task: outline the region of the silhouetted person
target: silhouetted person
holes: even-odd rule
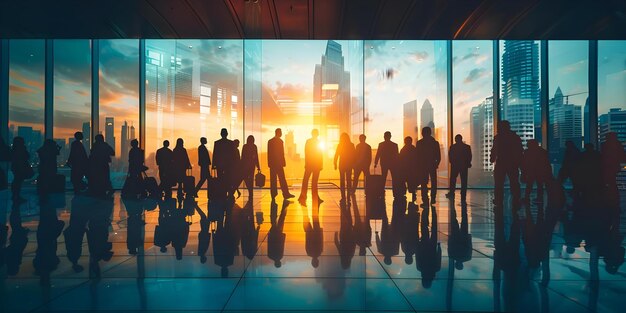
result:
[[[349,204],[343,203],[340,206],[340,232],[335,232],[334,239],[335,245],[340,256],[342,269],[348,269],[355,254],[356,244],[356,240]]]
[[[610,132],[605,135],[606,141],[601,145],[602,161],[602,169],[604,185],[606,185],[609,204],[612,208],[619,210],[619,195],[616,178],[622,167],[622,163],[626,163],[626,154],[622,144],[617,137],[617,133],[613,132]]]
[[[359,143],[356,145],[355,150],[354,174],[353,181],[353,188],[352,193],[354,193],[358,184],[359,178],[362,173],[364,177],[364,184],[367,184],[367,179],[370,174],[370,168],[372,157],[371,146],[365,142],[366,137],[363,133],[359,137]]]
[[[547,151],[539,146],[537,140],[532,139],[527,141],[527,148],[523,153],[521,165],[522,181],[526,183],[525,196],[525,201],[529,202],[534,183],[537,185],[537,198],[538,202],[543,202],[543,193],[544,187],[548,180],[552,178],[551,170],[552,171]]]
[[[312,178],[311,184],[312,198],[322,202],[319,197],[318,186],[319,174],[323,167],[323,152],[320,148],[318,139],[319,133],[318,129],[313,129],[311,133],[311,138],[307,139],[305,146],[305,168],[300,195],[298,199],[303,206],[307,198],[309,178]]]
[[[182,199],[183,193],[183,182],[186,175],[186,171],[191,168],[191,164],[188,156],[187,151],[184,147],[184,142],[182,138],[178,138],[174,149],[172,155],[172,174],[174,185],[178,184],[177,191],[177,198]]]
[[[340,176],[340,187],[342,200],[348,200],[352,189],[352,185],[351,181],[352,177],[352,171],[354,164],[355,146],[350,140],[348,133],[342,133],[334,157],[334,161],[333,161],[335,170],[339,168]],[[336,164],[339,159],[339,167]]]
[[[415,160],[417,152],[415,146],[412,145],[412,137],[408,136],[404,138],[404,145],[400,151],[399,156],[397,167],[397,179],[402,181],[402,188],[401,193],[404,195],[407,189],[413,196],[413,201],[415,201],[416,195],[417,172],[415,166]]]
[[[131,177],[139,181],[142,172],[146,170],[144,163],[145,159],[144,152],[139,146],[138,140],[134,139],[130,142],[131,148],[129,152],[128,158],[129,162],[128,172]]]
[[[0,137],[0,161],[1,163],[8,162],[11,160],[11,151],[9,146],[5,143],[4,139]],[[4,166],[0,166],[0,191],[4,190],[8,187],[7,176]]]
[[[189,197],[185,199],[184,198],[183,207],[178,209],[174,210],[172,216],[172,225],[171,223],[172,231],[172,247],[174,248],[175,254],[177,260],[181,260],[183,256],[183,248],[185,248],[188,241],[189,233],[189,228],[190,224],[186,221],[187,211],[188,213],[187,206],[191,206],[194,211],[197,204],[193,197]]]
[[[26,148],[24,140],[21,136],[13,137],[13,141],[11,153],[11,170],[13,173],[14,178],[11,187],[13,203],[20,203],[26,201],[20,195],[22,185],[25,179],[33,178],[34,172],[30,164],[30,156]]]
[[[472,258],[472,236],[470,233],[469,235],[467,205],[463,202],[461,209],[461,223],[459,224],[456,213],[456,209],[452,200],[449,203],[450,220],[449,227],[450,227],[448,239],[448,254],[450,261],[454,263],[454,268],[461,271],[464,267],[463,264]]]
[[[4,246],[8,229],[5,225],[2,236],[5,236],[1,248],[5,250],[5,258],[2,262],[6,262],[7,268],[7,273],[10,277],[18,274],[23,259],[24,251],[28,243],[28,235],[30,231],[28,228],[22,226],[22,219],[19,204],[14,204],[11,209],[10,218],[11,234],[9,237],[9,244],[5,249]]]
[[[421,216],[421,235],[417,249],[416,268],[420,271],[422,279],[422,286],[425,288],[430,288],[437,272],[441,269],[442,252],[438,238],[437,212],[433,209],[429,209],[427,204]],[[429,210],[432,214],[432,224],[429,226],[428,216]]]
[[[214,263],[221,268],[221,277],[228,277],[229,273],[227,268],[234,264],[234,257],[237,247],[237,243],[235,237],[235,232],[233,228],[233,222],[232,213],[228,212],[222,220],[217,222],[216,231],[212,234],[213,240],[213,247]]]
[[[89,185],[90,193],[97,196],[111,197],[113,193],[113,189],[110,178],[110,163],[115,153],[112,147],[107,144],[104,140],[104,136],[100,134],[95,136],[89,157]]]
[[[128,215],[127,220],[127,235],[126,242],[129,255],[137,255],[140,251],[141,248],[144,243],[144,239],[142,235],[145,227],[145,222],[143,216],[144,208],[142,204],[143,201],[135,199],[127,199],[121,198]]]
[[[160,248],[160,252],[163,253],[167,252],[167,247],[172,241],[172,231],[173,211],[176,210],[176,199],[169,197],[165,197],[165,199],[159,201],[159,208],[158,223],[155,227],[154,236],[154,245]]]
[[[394,198],[393,203],[393,210],[391,224],[386,217],[382,221],[380,235],[378,231],[375,232],[377,250],[384,258],[383,260],[386,265],[391,265],[394,256],[398,255],[400,250],[400,233],[402,225],[400,224],[399,212],[406,210],[406,198]]]
[[[381,171],[384,181],[386,181],[388,173],[393,167],[398,157],[399,152],[397,144],[391,141],[391,132],[387,131],[384,134],[384,141],[379,143],[374,162],[374,168],[376,168],[380,162],[381,167]]]
[[[241,247],[242,253],[248,260],[252,260],[256,254],[258,247],[258,240],[259,232],[261,225],[259,224],[255,226],[254,213],[252,202],[249,198],[242,210],[240,217],[241,233]]]
[[[171,189],[173,185],[173,173],[172,169],[173,161],[173,151],[169,147],[170,144],[168,140],[163,140],[163,147],[158,149],[156,152],[155,160],[159,170],[160,189],[165,193],[166,197],[171,196]]]
[[[40,216],[39,223],[36,234],[37,243],[37,247],[33,261],[33,266],[35,270],[35,275],[40,276],[41,282],[48,282],[50,277],[50,273],[57,269],[58,265],[60,264],[60,260],[57,254],[57,239],[61,234],[65,225],[64,221],[58,219],[55,209],[46,205],[42,205],[40,209]]]
[[[413,255],[416,255],[419,239],[419,214],[417,205],[413,202],[409,202],[407,208],[407,213],[403,216],[401,237],[400,241],[402,250],[405,256],[405,264],[409,265],[413,263]]]
[[[576,146],[573,141],[569,140],[565,142],[565,150],[558,175],[558,181],[562,184],[569,178],[575,190],[577,189],[578,185],[577,177],[576,176],[577,170],[576,166],[581,152]]]
[[[87,153],[84,146],[82,142],[83,138],[83,132],[76,132],[74,135],[75,140],[71,143],[70,153],[67,161],[67,165],[71,168],[71,180],[74,190],[75,194],[79,193],[85,189],[86,185],[83,178],[87,176],[88,162],[88,158]]]
[[[227,139],[228,133],[227,129],[222,128],[220,133],[221,137],[220,139],[214,142],[213,157],[213,161],[212,165],[214,169],[216,169],[218,178],[220,183],[225,185],[230,194],[232,186],[233,174],[233,169],[236,165],[236,160],[234,160],[235,149],[233,141]]]
[[[109,262],[114,253],[112,250],[112,242],[109,241],[109,227],[111,227],[111,217],[113,209],[113,202],[109,201],[99,201],[94,207],[90,208],[92,210],[87,233],[87,239],[89,250],[89,278],[100,278],[100,269],[99,262],[104,261]]]
[[[241,156],[239,148],[241,142],[237,139],[233,139],[233,148],[232,167],[230,176],[231,178],[231,183],[232,187],[237,194],[237,200],[241,194],[239,190],[239,186],[240,186],[242,181],[240,172],[241,168]]]
[[[41,194],[47,194],[51,186],[54,182],[54,178],[57,172],[57,157],[59,154],[61,147],[57,145],[55,141],[51,139],[46,139],[41,147],[37,151],[39,159],[38,173],[39,173],[37,180],[38,180],[38,192]]]
[[[67,258],[72,263],[72,267],[75,272],[83,272],[83,267],[78,262],[82,254],[83,240],[87,230],[87,225],[90,216],[89,213],[91,209],[88,204],[88,198],[84,196],[76,195],[71,199],[71,212],[68,226],[63,232],[65,241]]]
[[[274,261],[274,265],[277,269],[282,266],[281,259],[283,258],[286,238],[286,234],[283,232],[285,220],[287,212],[288,201],[283,200],[283,202],[280,214],[277,219],[277,204],[272,201],[271,208],[271,227],[267,235],[267,256]]]
[[[206,148],[207,140],[205,137],[200,137],[200,143],[201,143],[198,147],[198,164],[200,168],[200,178],[195,188],[196,192],[194,196],[197,197],[197,194],[209,177],[211,177],[210,170],[211,161],[208,149]]]
[[[447,197],[453,199],[455,193],[457,176],[460,176],[461,182],[461,199],[463,204],[466,200],[466,198],[468,179],[468,170],[471,166],[472,156],[471,147],[463,142],[460,134],[455,135],[455,144],[451,145],[448,153],[451,166],[450,183],[450,191],[447,195]]]
[[[255,140],[254,136],[250,135],[247,138],[246,144],[243,145],[242,150],[240,167],[241,175],[241,179],[245,182],[249,197],[252,198],[253,196],[254,181],[255,169],[260,172],[260,167],[257,147],[255,144]]]
[[[305,249],[308,256],[312,258],[311,263],[312,267],[317,268],[319,265],[319,258],[322,254],[323,250],[323,229],[320,224],[319,215],[319,201],[313,197],[312,214],[312,218],[309,220],[309,215],[304,205],[301,206],[303,213],[303,227],[305,234]]]
[[[206,256],[210,243],[211,236],[210,229],[210,222],[206,214],[202,210],[198,205],[195,209],[200,216],[200,229],[198,235],[198,255],[202,264],[206,263],[207,258]]]
[[[421,186],[422,199],[426,204],[428,200],[427,191],[427,184],[430,178],[431,189],[430,194],[430,204],[436,204],[437,182],[437,169],[441,160],[439,142],[432,137],[432,131],[430,127],[424,127],[422,130],[422,139],[416,142],[416,150],[418,163],[417,166],[419,172],[421,167],[422,176],[425,180],[422,181]]]
[[[593,144],[587,143],[583,152],[581,153],[577,167],[577,175],[579,175],[580,183],[580,187],[579,191],[586,207],[597,202],[600,201],[603,195],[604,185],[603,175],[602,156],[595,148]]]
[[[490,162],[495,163],[494,174],[494,182],[495,196],[494,203],[498,205],[503,205],[505,177],[508,177],[514,206],[518,206],[520,197],[519,170],[521,162],[523,150],[521,139],[516,133],[511,130],[509,121],[503,120],[498,123],[498,131],[494,138],[490,158]]]
[[[369,221],[365,215],[361,215],[358,206],[355,195],[353,193],[352,198],[352,204],[354,215],[354,226],[355,240],[359,248],[359,256],[366,256],[367,248],[372,246],[371,240],[372,230]]]
[[[284,171],[286,164],[284,152],[284,145],[282,139],[280,139],[282,135],[282,130],[278,127],[275,131],[275,136],[268,141],[268,166],[270,170],[270,189],[272,200],[277,196],[277,181],[279,181],[284,199],[289,199],[294,197],[289,191]]]

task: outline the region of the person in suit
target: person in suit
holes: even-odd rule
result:
[[[441,160],[439,142],[432,137],[432,131],[430,127],[424,127],[422,130],[422,139],[416,143],[417,158],[418,162],[417,167],[421,167],[424,180],[421,185],[422,198],[425,204],[428,202],[427,187],[428,180],[430,179],[431,188],[430,197],[430,204],[436,204],[437,182],[437,169]]]
[[[114,149],[104,141],[104,135],[99,134],[94,137],[94,140],[89,157],[89,188],[91,193],[98,196],[104,196],[108,198],[111,198],[113,194],[113,189],[110,177],[110,164],[115,153]]]
[[[145,155],[144,151],[139,146],[138,140],[134,139],[131,142],[131,149],[129,150],[128,159],[129,163],[128,170],[128,179],[133,182],[133,193],[135,196],[140,194],[143,192],[142,183],[142,173],[147,169],[144,165],[145,159]]]
[[[57,173],[57,157],[59,154],[61,147],[57,145],[55,141],[51,139],[46,139],[41,147],[37,151],[39,159],[39,174],[37,179],[38,181],[38,190],[40,194],[47,194],[53,182],[54,177]]]
[[[4,163],[10,161],[10,154],[11,156],[10,148],[5,142],[3,138],[1,136],[0,138],[0,162]],[[7,178],[7,174],[5,168],[2,166],[0,166],[0,191],[7,189],[8,185]]]
[[[242,146],[241,163],[240,169],[241,173],[241,179],[238,183],[242,180],[245,182],[248,192],[249,197],[252,198],[253,197],[254,177],[255,169],[260,172],[260,167],[257,147],[255,144],[255,139],[253,135],[248,135],[246,142],[247,143]]]
[[[351,177],[352,179],[352,170],[354,166],[354,159],[355,149],[354,145],[350,140],[348,133],[342,133],[334,157],[334,162],[333,160],[335,171],[338,168],[337,163],[338,159],[339,161],[340,183],[341,199],[345,201],[350,199],[349,196],[351,192],[352,188]]]
[[[220,182],[227,185],[227,190],[231,190],[232,178],[232,170],[234,166],[233,161],[234,163],[233,155],[234,157],[234,146],[233,141],[227,139],[228,133],[227,129],[222,128],[220,134],[222,138],[214,142],[213,157],[213,162],[212,166],[217,172],[217,176],[220,180]]]
[[[521,139],[510,127],[510,122],[503,120],[498,123],[498,132],[494,137],[490,158],[490,162],[495,163],[494,172],[494,203],[501,206],[503,203],[505,178],[508,177],[514,205],[518,205],[520,197],[519,170],[521,162],[523,150]]]
[[[210,171],[211,160],[208,149],[206,148],[207,140],[205,137],[200,137],[200,143],[201,143],[198,147],[198,164],[200,168],[200,179],[198,183],[195,188],[196,190],[195,197],[198,197],[198,192],[202,187],[207,180],[211,176]]]
[[[23,138],[19,136],[13,138],[11,153],[11,169],[14,178],[11,187],[13,204],[27,201],[20,196],[22,185],[25,179],[31,178],[33,175],[33,171],[30,162],[30,156],[28,152]]]
[[[365,142],[366,137],[363,133],[359,137],[359,142],[355,148],[355,157],[354,168],[353,187],[352,192],[354,195],[361,173],[362,173],[364,177],[364,184],[367,184],[367,179],[370,174],[370,166],[372,159],[371,146]]]
[[[471,147],[463,142],[460,134],[455,135],[455,144],[451,145],[448,155],[449,155],[449,161],[451,165],[450,185],[450,192],[445,196],[453,200],[455,192],[457,176],[460,176],[461,182],[461,199],[462,203],[465,203],[467,190],[468,176],[468,170],[471,166],[472,156]]]
[[[182,199],[183,195],[183,182],[186,175],[187,169],[192,169],[191,164],[188,156],[187,151],[184,147],[184,142],[182,138],[178,138],[174,149],[172,155],[172,176],[174,185],[178,185],[177,190],[177,195],[178,199]]]
[[[392,168],[394,164],[398,157],[398,145],[390,140],[391,138],[391,132],[387,131],[384,134],[384,142],[379,143],[374,162],[374,168],[376,168],[380,161],[382,175],[384,180],[386,181],[388,173]]]
[[[306,203],[309,178],[312,178],[311,186],[313,199],[318,199],[319,202],[324,202],[319,198],[318,187],[319,174],[323,167],[323,158],[322,151],[319,146],[319,139],[318,141],[319,132],[317,129],[313,129],[311,133],[311,138],[308,139],[305,144],[305,170],[302,183],[301,192],[298,200],[303,205]]]
[[[232,188],[237,195],[237,200],[241,196],[241,192],[239,191],[239,187],[242,181],[241,178],[241,156],[239,148],[240,144],[239,139],[235,139],[231,142],[233,142],[233,148],[232,152],[233,154],[231,164],[232,162],[231,169],[231,174],[229,175],[231,178],[231,182]]]
[[[171,197],[171,189],[173,180],[171,171],[172,169],[173,151],[169,148],[170,142],[164,139],[162,148],[158,149],[156,153],[156,163],[158,167],[159,171],[160,189],[164,192],[166,197]]]
[[[277,181],[280,181],[283,197],[285,199],[289,199],[295,197],[289,191],[284,171],[286,164],[284,152],[284,144],[281,138],[282,134],[282,130],[278,127],[275,131],[275,136],[268,141],[268,166],[270,169],[270,189],[272,200],[277,196]]]
[[[83,179],[87,174],[88,162],[88,158],[87,153],[84,146],[82,142],[83,138],[83,132],[76,132],[74,135],[75,140],[72,142],[69,156],[67,161],[67,165],[71,168],[71,181],[74,189],[74,193],[77,194],[84,190],[85,186]]]
[[[524,200],[530,202],[530,195],[533,189],[533,186],[536,182],[537,188],[537,198],[538,202],[543,202],[543,193],[544,187],[548,181],[552,179],[551,168],[550,162],[547,151],[539,146],[538,141],[534,139],[532,139],[527,142],[527,148],[523,153],[521,165],[522,177],[522,181],[526,183],[525,196]]]
[[[416,201],[416,186],[417,180],[415,176],[416,173],[414,164],[416,155],[416,148],[412,144],[412,138],[408,135],[404,140],[404,145],[400,151],[399,155],[398,170],[398,179],[402,181],[402,195],[408,190],[414,196],[412,201]]]

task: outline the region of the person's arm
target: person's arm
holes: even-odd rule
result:
[[[450,146],[450,147],[448,151],[448,160],[451,165],[453,158],[454,160],[453,153],[454,149],[454,145]]]
[[[435,153],[436,159],[436,167],[437,169],[439,165],[441,160],[441,153],[439,147],[439,143],[436,141],[435,140],[436,146],[435,148],[436,154]]]
[[[254,146],[253,153],[254,161],[257,168],[257,170],[261,171],[260,170],[260,166],[258,154],[258,150],[256,146]]]
[[[374,164],[374,168],[376,168],[380,159],[381,149],[381,145],[379,144],[375,157]]]
[[[490,153],[490,162],[494,164],[497,158],[497,150],[498,142],[497,138],[494,137],[493,144]]]
[[[471,168],[472,166],[472,155],[471,146],[468,145],[467,147],[468,157],[468,168]]]

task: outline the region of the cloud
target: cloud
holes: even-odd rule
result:
[[[420,63],[421,63],[425,61],[429,58],[429,55],[427,51],[418,51],[412,54],[412,58],[415,62]]]
[[[559,69],[560,74],[567,75],[574,73],[575,73],[584,69],[586,65],[586,60],[580,60],[580,61],[567,65]]]
[[[480,79],[487,76],[489,74],[487,70],[484,68],[474,68],[469,72],[467,76],[463,81],[466,84],[471,83]]]
[[[31,89],[23,87],[17,85],[11,84],[9,87],[10,92],[21,93],[27,93],[31,92]]]

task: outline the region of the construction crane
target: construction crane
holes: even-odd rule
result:
[[[583,92],[581,92],[565,95],[563,95],[563,97],[565,100],[564,104],[569,104],[569,97],[571,96],[575,96],[583,94],[587,94],[589,92],[587,91]]]

